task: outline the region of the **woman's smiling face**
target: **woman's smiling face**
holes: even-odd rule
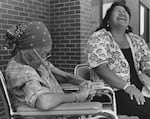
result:
[[[124,7],[120,6],[116,6],[113,10],[111,14],[109,22],[110,22],[111,27],[117,27],[121,26],[126,28],[129,24],[130,18],[128,13],[125,9]]]

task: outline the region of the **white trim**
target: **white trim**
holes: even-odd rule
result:
[[[148,0],[139,0],[139,2],[140,2],[149,9],[150,9],[150,1]]]
[[[4,90],[5,95],[9,106],[10,115],[13,116],[15,113],[14,114],[13,109],[11,105],[11,104],[8,93],[6,86],[6,82],[2,72],[0,70],[0,80],[2,84],[2,86]]]

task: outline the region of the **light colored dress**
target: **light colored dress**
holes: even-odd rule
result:
[[[8,64],[8,66],[6,70],[6,78],[8,90],[13,94],[14,100],[15,101],[14,105],[17,106],[21,105],[26,104],[30,105],[31,107],[35,107],[35,103],[39,95],[40,96],[41,94],[50,93],[64,93],[62,89],[58,83],[54,76],[50,70],[49,71],[42,65],[36,70],[33,68],[27,65],[23,65],[19,63],[17,63],[13,58]],[[54,67],[53,66],[51,63],[47,62],[47,66],[49,67]],[[50,69],[52,68],[48,68]]]
[[[95,81],[102,81],[102,82],[104,81],[100,79],[92,69],[104,63],[107,63],[110,69],[119,77],[123,80],[130,82],[130,68],[128,63],[119,46],[113,38],[111,32],[104,30],[106,29],[102,29],[98,31],[93,33],[91,37],[89,39],[87,45],[88,62],[90,66],[91,70],[91,79]],[[132,52],[135,68],[139,77],[142,82],[143,80],[143,71],[146,69],[150,69],[150,50],[144,40],[140,37],[139,36],[132,33],[129,33],[125,35],[127,39]]]

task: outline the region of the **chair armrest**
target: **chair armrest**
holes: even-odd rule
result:
[[[66,83],[62,83],[61,86],[63,90],[68,91],[76,91],[80,88],[76,85]]]
[[[97,82],[92,82],[95,89],[97,90],[101,90],[104,91],[100,93],[103,95],[106,95],[109,99],[111,103],[112,101],[112,99],[110,93],[113,94],[113,92],[112,88],[103,86],[102,87],[101,83]],[[65,91],[76,91],[80,88],[76,85],[66,83],[62,83],[64,84],[61,84],[62,89]]]
[[[70,115],[77,115],[96,114],[100,112],[101,112],[102,108],[102,104],[98,102],[84,102],[82,103],[67,103],[59,105],[56,107],[52,109],[47,111],[43,111],[35,108],[33,108],[26,106],[20,106],[17,108],[17,112],[15,113],[16,115],[29,116],[54,116],[67,115],[65,116]]]
[[[116,103],[115,94],[112,88],[107,86],[105,86],[100,82],[92,82],[93,87],[97,90],[102,90],[102,93],[100,94],[105,95],[109,98],[110,101],[105,103],[103,101],[103,104],[113,104],[113,109],[116,113]],[[76,85],[71,84],[63,83],[65,84],[61,84],[62,89],[65,91],[76,91],[80,88]]]
[[[62,83],[61,86],[63,90],[77,90],[80,88],[76,85],[66,83]],[[92,86],[93,85],[95,89],[105,89],[111,91],[109,92],[113,92],[113,89],[109,87],[107,87],[98,82],[92,82]]]

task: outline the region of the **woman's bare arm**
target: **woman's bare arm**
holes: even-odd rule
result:
[[[76,101],[75,95],[70,93],[71,94],[65,94],[61,93],[63,94],[58,93],[60,94],[57,93],[53,94],[55,93],[51,94],[53,93],[49,94],[44,94],[39,96],[36,102],[36,107],[42,110],[48,110],[55,107],[60,104],[63,103],[68,102],[72,102]]]
[[[143,105],[145,101],[145,99],[143,95],[142,94],[139,89],[137,89],[134,85],[130,85],[124,89],[124,88],[126,86],[127,82],[122,80],[123,79],[121,79],[112,71],[111,71],[107,65],[108,64],[101,64],[101,65],[95,68],[94,67],[94,71],[98,74],[97,75],[102,78],[111,86],[118,89],[123,89],[127,93],[129,94],[131,100],[135,99],[138,104],[139,105]]]
[[[52,66],[54,67],[50,67],[52,72],[54,73],[54,76],[55,74],[57,78],[57,76],[60,77],[56,79],[59,80],[61,82],[65,82],[78,85],[85,81],[87,81],[81,77],[77,76],[75,76],[75,75],[64,71],[57,68],[58,67]]]
[[[79,90],[77,92],[68,94],[69,93],[63,94],[65,93],[48,93],[40,95],[37,99],[36,103],[36,107],[42,110],[48,110],[53,108],[60,104],[65,103],[73,102],[77,101],[78,102],[83,101],[87,98],[89,94],[90,88],[88,83],[86,83],[84,84],[80,86],[79,85]]]
[[[114,72],[110,70],[106,63],[105,64],[101,64],[101,65],[95,68],[94,69],[94,70],[98,76],[105,80],[105,81],[113,87],[115,88],[122,89],[123,89],[123,88],[126,84],[127,82],[124,81],[119,78]]]

